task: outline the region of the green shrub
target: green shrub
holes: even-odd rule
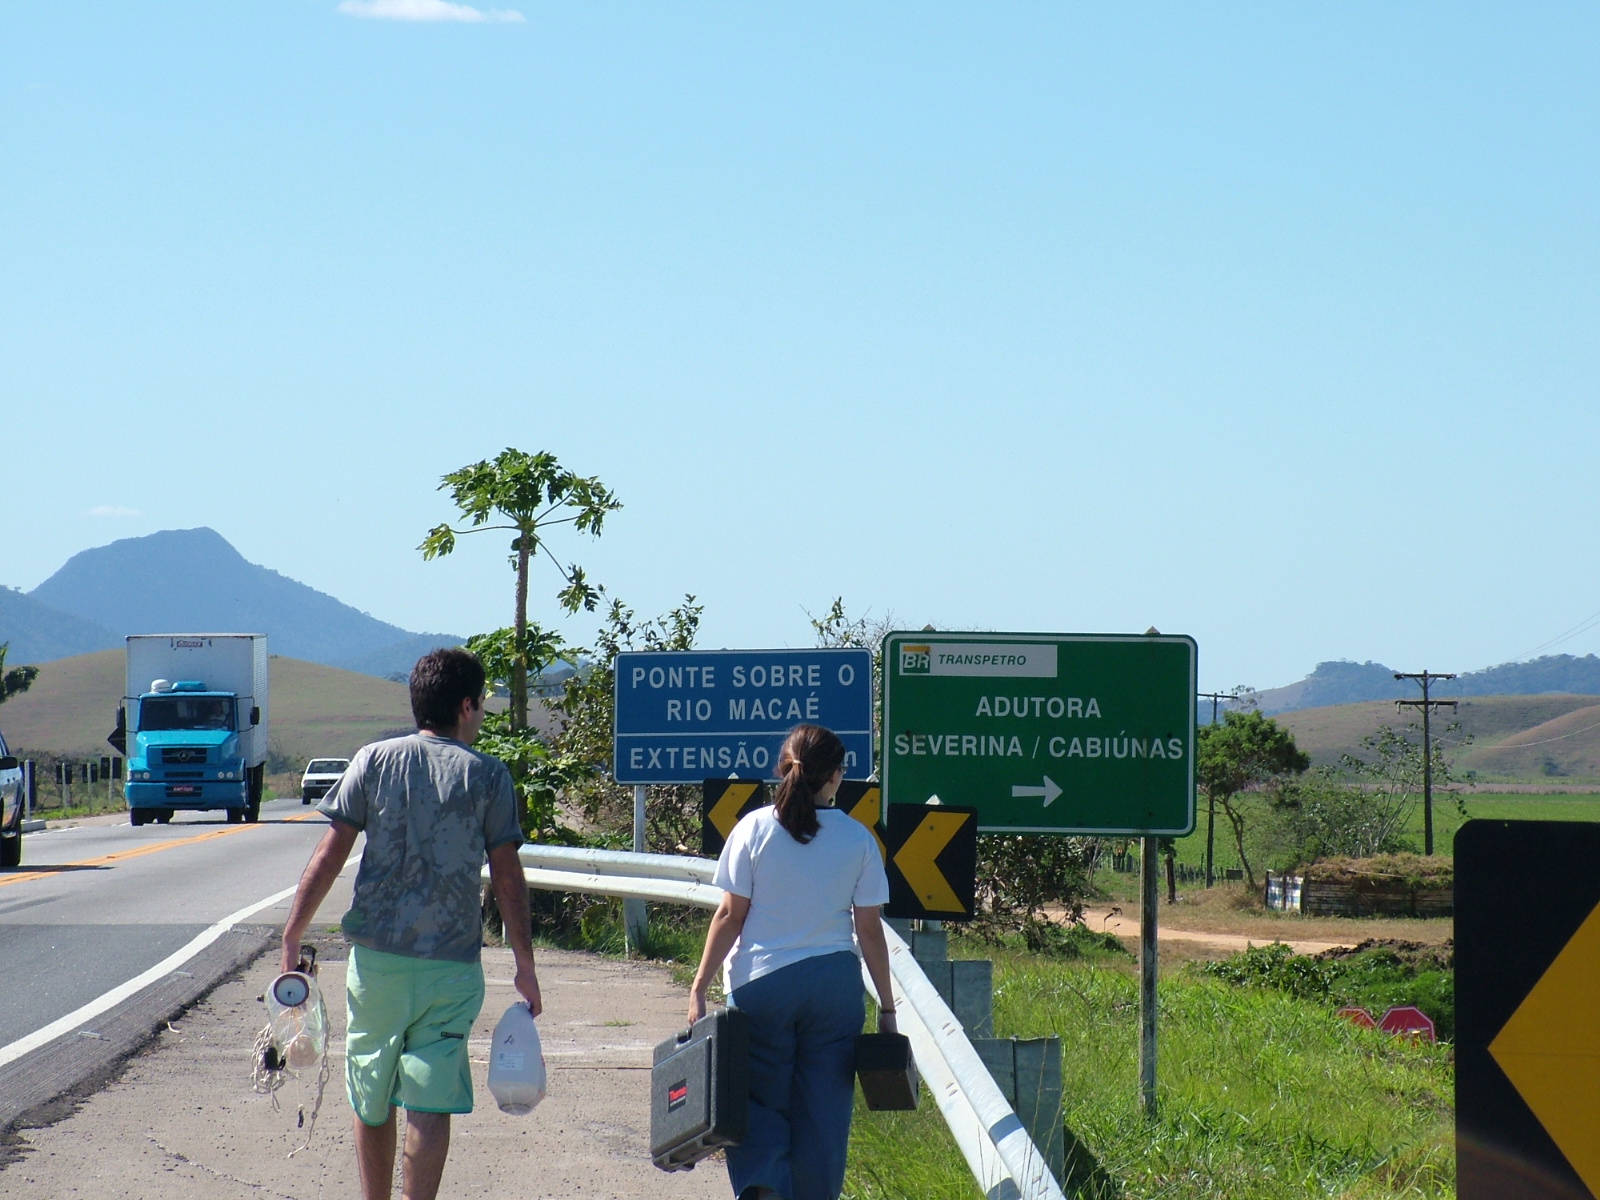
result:
[[[1298,955],[1281,943],[1255,947],[1220,962],[1208,963],[1201,969],[1205,975],[1236,985],[1270,988],[1303,999],[1317,1001],[1333,1007],[1360,1006],[1379,1019],[1389,1007],[1412,1005],[1426,1013],[1435,1023],[1440,1040],[1453,1040],[1455,1011],[1452,950],[1422,946],[1416,943],[1368,941],[1352,949],[1330,951],[1316,957]]]

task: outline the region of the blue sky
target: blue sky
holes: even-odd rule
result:
[[[381,14],[487,15],[430,0],[62,5],[14,7],[0,37],[0,394],[11,479],[0,502],[0,582],[30,589],[79,549],[164,528],[212,525],[248,556],[406,628],[470,632],[508,622],[511,580],[498,534],[466,540],[452,559],[424,564],[414,547],[449,511],[438,476],[507,446],[544,450],[613,486],[627,505],[579,560],[643,614],[697,593],[708,646],[801,645],[832,596],[911,626],[1191,633],[1206,687],[1284,684],[1327,657],[1377,658],[1401,669],[1467,670],[1522,656],[1600,611],[1597,281],[1600,269],[1600,11],[1589,5],[542,5],[506,0],[494,20],[396,20]],[[1550,649],[1600,651],[1600,625]]]

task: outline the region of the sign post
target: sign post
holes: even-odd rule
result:
[[[1132,835],[1141,838],[1141,1017],[1140,1094],[1146,1115],[1156,1114],[1156,1004],[1159,837],[1186,835],[1195,829],[1196,645],[1186,636],[921,632],[892,632],[884,638],[882,785],[886,804],[950,804],[974,807],[982,833]]]

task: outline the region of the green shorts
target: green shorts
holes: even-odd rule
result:
[[[473,1092],[467,1043],[473,1023],[481,1010],[485,988],[481,964],[432,960],[392,954],[352,945],[347,971],[348,1024],[346,1058],[347,1093],[353,1111],[369,1127],[387,1122],[392,1104],[420,1112],[465,1113],[473,1110]]]

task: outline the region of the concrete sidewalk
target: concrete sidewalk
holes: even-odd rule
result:
[[[343,1088],[344,962],[324,962],[319,973],[332,1023],[331,1075],[310,1149],[287,1158],[304,1134],[296,1129],[297,1108],[303,1103],[308,1122],[315,1092],[315,1074],[278,1091],[279,1111],[250,1088],[251,1045],[266,1016],[261,997],[276,972],[276,955],[269,951],[235,980],[221,985],[129,1063],[121,1077],[55,1126],[19,1130],[26,1143],[23,1157],[0,1170],[0,1192],[9,1197],[154,1197],[310,1200],[358,1195],[348,1107]],[[721,1163],[708,1161],[691,1173],[665,1174],[648,1161],[648,1072],[652,1045],[682,1026],[687,996],[662,967],[560,951],[539,951],[539,971],[547,1011],[539,1024],[550,1075],[550,1097],[528,1117],[511,1117],[497,1110],[485,1084],[489,1041],[494,1023],[514,997],[510,952],[486,949],[487,1000],[470,1042],[478,1104],[474,1114],[457,1117],[441,1196],[517,1197],[521,1200],[647,1196],[655,1200],[724,1200],[731,1195]]]

